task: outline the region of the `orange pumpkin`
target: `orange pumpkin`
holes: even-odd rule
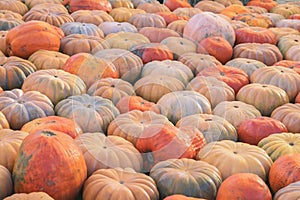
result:
[[[190,1],[184,0],[166,0],[162,3],[170,9],[170,11],[173,11],[177,9],[178,8],[184,8],[184,7],[188,8],[192,7],[190,3],[188,2]]]
[[[16,193],[10,196],[5,198],[5,200],[21,200],[19,199],[26,200],[37,199],[50,200],[54,200],[53,198],[46,193],[44,192],[32,192],[28,193]]]
[[[96,0],[90,0],[86,1],[78,0],[63,0],[63,5],[67,6],[70,13],[80,10],[102,10],[106,12],[110,12],[112,10],[112,6],[110,2],[107,0],[100,0],[102,1]]]
[[[250,13],[250,11],[245,6],[236,4],[233,4],[223,9],[220,13],[221,14],[222,14],[232,19],[237,15],[244,13]]]
[[[9,129],[9,124],[4,114],[0,111],[0,130],[3,129]]]
[[[116,105],[116,106],[119,110],[121,114],[124,113],[126,113],[133,110],[148,111],[152,111],[158,114],[160,114],[160,110],[156,104],[152,102],[146,100],[139,96],[125,96],[121,98]]]
[[[163,40],[169,37],[180,37],[179,33],[178,33],[175,31],[167,28],[155,27],[144,27],[139,30],[140,35],[141,34],[142,34],[148,38],[149,38],[150,42],[155,43],[159,43]]]
[[[245,28],[240,28],[236,30],[235,29],[236,37],[236,44],[245,43],[267,43],[275,45],[277,44],[277,40],[275,35],[273,32],[266,28],[260,27],[243,27]]]
[[[270,12],[272,8],[276,7],[279,4],[275,1],[271,0],[252,0],[248,2],[247,5],[248,6],[257,6],[262,7],[266,9],[267,9],[268,12]]]
[[[168,196],[162,200],[204,200],[206,199],[200,198],[188,197],[184,195],[178,194],[173,194],[175,195]]]

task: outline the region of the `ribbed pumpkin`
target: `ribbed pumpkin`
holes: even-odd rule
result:
[[[128,20],[128,22],[135,26],[136,26],[137,30],[138,29],[145,27],[154,27],[163,28],[167,26],[166,22],[165,22],[164,18],[157,14],[153,13],[137,13],[139,14],[132,15]]]
[[[147,13],[151,13],[164,12],[170,11],[170,9],[164,4],[159,3],[161,2],[155,1],[153,2],[148,2],[139,4],[136,8],[138,9],[142,9],[143,10]]]
[[[188,197],[184,195],[178,194],[173,194],[175,195],[168,196],[162,200],[204,200],[206,199],[200,198]]]
[[[63,99],[73,95],[78,95],[86,92],[86,86],[84,82],[77,76],[62,70],[54,69],[50,69],[46,70],[40,70],[34,73],[27,77],[21,89],[25,92],[33,90],[38,91],[47,96],[51,101],[55,105]],[[44,89],[47,88],[47,90]]]
[[[144,174],[135,172],[133,169],[129,168],[121,169],[120,167],[115,169],[101,169],[94,172],[86,181],[84,185],[83,192],[83,199],[88,200],[93,200],[97,199],[110,200],[117,198],[121,198],[125,200],[136,200],[140,199],[147,200],[155,200],[159,199],[159,194],[154,180],[150,177]]]
[[[283,37],[287,35],[298,34],[300,34],[299,31],[292,28],[286,27],[272,27],[274,28],[269,28],[269,30],[273,32],[278,42],[282,37]]]
[[[116,136],[106,136],[102,133],[96,132],[94,133],[85,133],[76,138],[75,141],[78,146],[81,150],[85,159],[87,167],[88,175],[89,177],[94,172],[99,169],[104,169],[120,167],[121,168],[131,168],[138,172],[142,171],[142,157],[138,150],[134,147],[132,143],[120,137]]]
[[[22,15],[18,13],[8,10],[2,10],[1,8],[0,13],[0,18],[5,18],[5,19],[9,18],[22,19]]]
[[[259,61],[253,59],[241,58],[235,58],[229,61],[224,65],[229,66],[241,69],[242,70],[247,73],[248,77],[250,77],[253,72],[258,69],[266,66],[265,64]]]
[[[0,181],[1,179],[0,186],[0,198],[3,199],[8,196],[12,194],[13,192],[13,183],[11,175],[11,172],[5,167],[0,164]]]
[[[274,200],[278,200],[293,199],[298,199],[300,196],[300,192],[299,188],[300,184],[300,181],[299,181],[292,183],[285,187],[277,191],[274,196]]]
[[[162,3],[170,9],[170,11],[173,11],[177,9],[178,8],[182,8],[186,7],[188,8],[192,7],[190,3],[188,2],[190,1],[184,0],[169,0],[165,1]]]
[[[4,114],[0,111],[0,130],[3,129],[9,129],[9,124]]]
[[[285,57],[286,53],[290,47],[291,48],[293,46],[300,44],[300,35],[298,34],[288,34],[288,35],[281,37],[278,42],[278,48],[279,48],[281,52],[285,59]]]
[[[267,43],[275,45],[277,44],[277,41],[274,33],[268,29],[267,28],[257,27],[253,27],[249,26],[251,27],[238,28],[240,29],[235,30],[236,36],[236,44],[245,43]]]
[[[234,20],[243,22],[247,24],[251,27],[259,27],[266,28],[273,27],[274,25],[271,19],[266,16],[262,14],[252,13],[242,13],[244,14],[239,14],[237,15],[233,18]]]
[[[13,170],[14,190],[17,193],[27,193],[41,191],[45,192],[55,199],[75,199],[79,192],[87,176],[87,169],[83,155],[79,148],[71,137],[59,131],[53,131],[45,129],[28,135],[23,141],[18,153]],[[67,186],[68,190],[65,189]]]
[[[289,132],[297,133],[300,132],[300,126],[299,128],[300,118],[300,113],[299,115],[300,108],[300,104],[298,103],[295,104],[291,103],[287,103],[289,104],[285,104],[277,108],[272,112],[271,117],[282,122],[287,128]]]
[[[6,36],[8,32],[9,31],[0,31],[0,51],[6,56],[8,56],[6,41]]]
[[[13,28],[18,26],[24,23],[24,21],[16,18],[0,18],[0,30],[3,31],[7,31],[13,29]]]
[[[8,46],[8,54],[11,56],[18,56],[27,59],[30,55],[39,50],[42,49],[46,50],[59,51],[60,44],[60,40],[64,37],[64,32],[59,28],[51,25],[45,22],[33,20],[22,24],[10,30],[7,34],[6,38],[6,42]],[[37,37],[40,40],[36,40]]]
[[[106,36],[111,33],[126,32],[131,32],[136,33],[138,32],[137,28],[133,25],[127,22],[118,22],[112,21],[114,22],[108,21],[106,22],[104,22],[99,25],[100,29],[103,31],[105,36]]]
[[[284,155],[278,158],[273,164],[270,170],[269,175],[269,181],[270,187],[275,194],[278,190],[279,190],[287,186],[292,183],[296,182],[300,180],[300,175],[299,171],[300,165],[300,154],[292,154],[290,155]]]
[[[265,8],[257,6],[244,6],[252,13],[258,13],[259,14],[268,13],[268,12]]]
[[[10,196],[5,198],[5,200],[21,200],[19,199],[26,200],[37,199],[50,200],[54,200],[53,198],[46,193],[44,192],[32,192],[28,193],[16,193]]]
[[[285,59],[295,61],[300,61],[299,56],[300,52],[299,49],[300,45],[295,45],[288,49],[285,55]]]
[[[144,10],[135,8],[135,9],[123,7],[119,7],[117,8],[113,8],[112,11],[109,12],[109,15],[113,18],[115,22],[128,22],[129,18],[136,14],[145,14],[146,12]]]
[[[283,4],[277,5],[277,6],[272,8],[270,12],[273,13],[279,14],[285,17],[286,18],[290,18],[288,17],[294,14],[300,14],[300,7],[298,6],[286,3]]]
[[[118,72],[113,63],[107,60],[99,58],[88,53],[77,53],[66,60],[62,69],[65,71],[78,76],[78,77],[82,79],[87,87],[88,88],[94,83],[98,80],[102,78],[118,78],[119,76]]]
[[[55,4],[62,5],[62,1],[60,0],[24,0],[23,2],[27,5],[30,10],[33,6],[46,3],[50,3]]]
[[[176,123],[177,128],[178,127],[191,126],[195,127],[200,130],[203,134],[207,143],[224,140],[230,140],[237,141],[237,132],[234,126],[228,122],[228,121],[223,118],[216,115],[208,114],[195,114],[188,116],[184,117]]]
[[[75,121],[78,125],[82,128],[83,132],[101,132],[106,133],[107,128],[110,123],[119,113],[118,109],[116,108],[110,100],[101,97],[95,96],[91,96],[86,94],[71,96],[59,102],[55,107],[55,111],[57,116],[65,117]]]
[[[186,17],[190,19],[192,17],[197,14],[202,13],[202,12],[199,8],[191,7],[189,8],[178,8],[173,11],[173,13],[174,13],[179,16]]]
[[[79,10],[72,13],[71,14],[71,15],[74,20],[74,21],[84,23],[89,23],[94,24],[98,26],[102,23],[108,21],[110,21],[111,22],[115,20],[106,12],[102,10]]]
[[[281,20],[284,19],[285,19],[282,15],[274,13],[265,13],[261,14],[261,15],[265,16],[270,19],[272,23],[272,27],[276,26],[276,23]]]
[[[259,110],[262,115],[266,116],[270,116],[273,110],[280,106],[284,104],[289,103],[289,98],[287,93],[282,89],[276,86],[268,84],[254,83],[242,87],[236,95],[236,100],[241,101],[254,106]]]
[[[250,13],[250,11],[245,6],[236,4],[232,4],[232,5],[226,7],[219,13],[222,14],[230,18],[231,19],[232,19],[237,15],[244,13]]]
[[[17,88],[21,88],[25,79],[31,74],[36,71],[36,67],[34,64],[27,60],[15,56],[11,56],[9,57],[0,57],[0,87],[5,90],[9,89],[9,90]]]
[[[175,31],[180,34],[181,37],[183,34],[184,28],[188,21],[189,20],[177,20],[175,21],[174,21],[167,25],[167,29],[168,28]]]
[[[150,42],[157,43],[159,43],[163,40],[169,37],[180,37],[180,34],[173,30],[167,28],[157,27],[144,27],[140,29],[139,28],[139,33],[142,34],[148,38],[149,38]]]
[[[139,96],[138,96],[132,95],[134,96],[125,96],[120,99],[116,105],[116,106],[119,110],[121,114],[124,113],[126,113],[133,110],[148,111],[152,111],[158,114],[160,114],[160,110],[156,104],[152,102],[146,100]]]
[[[252,0],[248,2],[247,5],[250,6],[257,6],[265,8],[269,13],[272,9],[273,8],[275,7],[279,4],[275,1],[271,0]]]
[[[69,56],[60,52],[44,50],[38,50],[29,57],[28,60],[31,62],[36,66],[37,70],[48,69],[61,69],[64,64],[69,57]]]
[[[179,20],[187,20],[190,18],[183,16],[177,16],[175,13],[167,11],[162,11],[164,12],[159,12],[155,13],[163,17],[167,25],[168,25],[173,22]]]
[[[83,133],[83,132],[81,128],[74,120],[70,120],[70,119],[58,116],[46,116],[48,117],[44,117],[33,119],[35,120],[30,121],[22,126],[21,131],[24,131],[28,133],[33,133],[40,130],[47,129],[58,131],[62,132],[70,136],[74,139],[78,136]]]
[[[225,7],[224,5],[218,2],[214,1],[201,1],[197,2],[194,6],[196,8],[198,8],[203,11],[212,12],[217,14],[221,12]]]
[[[216,197],[217,191],[222,181],[221,174],[217,168],[205,162],[201,161],[196,161],[192,159],[171,159],[161,162],[157,164],[152,168],[150,172],[150,176],[155,180],[158,189],[160,193],[160,197],[163,198],[175,194],[182,194],[188,196],[209,199],[207,200],[212,200]],[[170,183],[173,185],[170,188]]]
[[[58,4],[54,2],[52,2],[48,0],[48,2],[40,2],[35,5],[31,7],[29,11],[32,10],[40,10],[46,8],[48,8],[53,11],[56,12],[56,11],[61,12],[68,13],[68,11],[66,7],[61,4],[63,2],[60,2],[60,4]],[[25,0],[23,1],[27,1],[27,2],[29,1]]]
[[[118,115],[109,125],[108,128],[107,135],[112,135],[119,136],[127,140],[133,144],[135,145],[137,141],[140,137],[142,133],[147,127],[157,125],[166,125],[170,126],[173,125],[165,116],[149,111],[132,110],[126,113]]]
[[[0,2],[0,10],[9,10],[17,13],[21,15],[24,15],[28,10],[27,6],[22,2],[17,0],[4,0]]]
[[[216,200],[222,200],[227,199],[236,200],[240,199],[247,200],[272,200],[272,195],[267,185],[258,175],[251,173],[238,173],[228,177],[221,185],[218,191],[217,195]]]
[[[65,36],[72,34],[83,34],[91,36],[95,36],[97,37],[104,38],[104,34],[102,30],[97,26],[93,24],[89,23],[73,22],[69,22],[62,24],[60,27],[63,32],[64,32]]]
[[[174,56],[174,60],[176,60],[182,55],[186,53],[191,53],[189,52],[196,53],[197,51],[197,45],[193,42],[188,39],[180,37],[168,37],[166,38],[160,42],[161,44],[165,45],[173,52]]]
[[[1,130],[0,131],[0,148],[1,152],[0,161],[0,166],[7,168],[7,170],[11,173],[12,173],[15,160],[17,156],[18,151],[24,138],[28,135],[28,133],[23,131],[16,131],[9,129],[3,129]],[[5,192],[6,191],[2,191],[1,193],[0,191],[0,197],[3,192]],[[2,187],[0,187],[1,191]]]
[[[19,130],[26,123],[32,120],[40,117],[44,117],[54,115],[54,107],[50,99],[45,95],[37,91],[30,91],[24,92],[20,89],[15,89],[13,90],[7,90],[1,93],[0,94],[0,110],[6,117],[10,125],[10,129]]]
[[[112,6],[108,0],[100,0],[102,1],[96,0],[88,0],[88,2],[84,2],[80,0],[64,0],[63,3],[63,5],[67,6],[70,13],[74,12],[78,10],[102,10],[106,12],[110,12],[112,10]]]
[[[201,149],[196,157],[197,161],[198,160],[204,161],[218,168],[222,175],[223,180],[225,180],[232,175],[238,173],[253,173],[257,175],[265,181],[267,181],[268,174],[271,167],[273,163],[271,159],[266,152],[262,149],[256,146],[240,142],[236,142],[229,140],[222,140],[224,141],[213,142],[209,143]],[[235,167],[227,167],[229,162],[231,166]],[[226,162],[223,161],[226,160]]]

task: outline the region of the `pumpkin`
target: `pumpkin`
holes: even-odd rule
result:
[[[300,7],[295,5],[285,3],[283,4],[278,5],[274,7],[269,11],[272,13],[280,14],[281,15],[285,17],[283,18],[289,18],[291,15],[296,14],[300,14]]]
[[[234,126],[228,122],[228,121],[223,118],[216,115],[208,114],[193,114],[195,115],[191,115],[181,118],[176,124],[177,127],[191,126],[195,127],[202,132],[204,136],[207,143],[224,140],[230,140],[237,141],[237,132]]]
[[[300,90],[299,88],[300,80],[300,75],[295,72],[294,70],[279,66],[271,66],[273,67],[268,67],[257,69],[259,70],[254,71],[250,78],[251,83],[255,83],[268,84],[273,85],[285,90],[288,95],[290,101],[293,101]],[[284,82],[281,81],[284,80]]]
[[[0,10],[9,10],[19,14],[23,16],[28,10],[27,6],[21,1],[17,0],[4,0],[0,2]]]
[[[222,14],[232,19],[237,15],[244,13],[250,13],[250,11],[245,6],[236,4],[231,4],[233,5],[228,6],[221,11],[220,14]]]
[[[207,98],[203,95],[194,91],[174,91],[176,92],[171,92],[164,95],[158,100],[157,104],[160,108],[161,114],[165,115],[171,122],[175,124],[182,118],[191,115],[199,113],[200,114],[210,114],[211,112],[211,107],[210,103]]]
[[[53,3],[50,2],[46,3],[41,3],[34,6],[29,10],[40,10],[45,8],[49,9],[54,12],[64,13],[68,13],[68,11],[66,7],[61,4]]]
[[[256,83],[252,83],[242,87],[236,95],[236,100],[241,101],[254,106],[259,110],[262,115],[266,116],[270,116],[273,110],[280,106],[284,104],[289,103],[289,98],[287,93],[282,89],[276,86],[267,84]],[[266,102],[268,102],[267,106]]]
[[[115,22],[128,22],[129,18],[136,14],[143,14],[147,12],[143,10],[135,8],[135,9],[123,7],[119,7],[117,8],[113,8],[112,11],[109,12],[109,15],[113,18]]]
[[[213,110],[213,114],[222,117],[228,121],[229,121],[237,130],[241,123],[249,119],[250,119],[262,116],[258,109],[251,105],[240,101],[223,101],[216,105],[216,106]]]
[[[93,83],[89,88],[87,92],[87,94],[91,95],[92,96],[100,96],[104,98],[108,99],[112,101],[115,106],[121,98],[125,96],[128,96],[135,95],[134,89],[132,85],[128,82],[121,80],[123,79],[105,78],[101,78],[101,79]]]
[[[227,40],[222,37],[216,36],[211,36],[213,37],[208,37],[202,40],[198,45],[199,45],[205,49],[208,54],[213,56],[219,61],[223,64],[224,64],[231,59],[233,52],[232,46],[230,44]]]
[[[299,50],[300,45],[295,45],[288,49],[285,55],[285,59],[295,61],[300,61],[299,56],[300,51]]]
[[[99,25],[100,29],[103,31],[105,36],[109,35],[110,33],[127,32],[131,32],[136,33],[138,32],[137,28],[133,25],[127,22],[114,22],[106,21],[108,22],[104,22]]]
[[[0,130],[0,149],[2,153],[1,152],[0,161],[0,170],[1,168],[5,168],[11,173],[12,173],[15,160],[17,156],[18,151],[24,138],[28,135],[28,133],[23,131],[16,131],[9,129],[4,129]],[[5,191],[1,191],[0,194],[4,194]],[[2,190],[3,188],[4,187],[0,187]],[[0,198],[3,199],[3,198],[4,197]]]
[[[300,20],[294,19],[285,19],[281,20],[276,23],[276,27],[287,27],[292,28],[296,30],[300,31]]]
[[[235,58],[229,61],[224,65],[228,66],[238,68],[242,70],[247,73],[248,77],[250,77],[253,72],[258,69],[266,66],[265,64],[259,61],[253,59],[241,58]]]
[[[32,120],[40,117],[44,117],[54,115],[54,107],[52,103],[49,98],[45,95],[37,91],[30,91],[24,92],[20,89],[15,89],[11,90],[7,90],[1,93],[0,94],[0,110],[6,117],[10,125],[10,129],[19,130],[26,123]]]
[[[17,88],[21,88],[25,79],[31,74],[36,71],[36,67],[34,64],[27,60],[15,56],[12,56],[8,57],[4,57],[0,58],[0,87],[4,89],[5,90],[9,90]]]
[[[22,20],[22,15],[18,13],[8,10],[0,10],[0,18],[4,18],[8,19],[9,18],[13,18]]]
[[[233,27],[234,30],[245,27],[249,27],[250,26],[246,23],[242,21],[232,20],[230,22],[232,27]]]
[[[118,49],[113,48],[109,49],[106,49],[98,51],[96,51],[96,49],[93,50],[93,54],[95,57],[104,59],[109,61],[113,63],[119,75],[122,80],[127,81],[133,84],[139,79],[140,75],[143,65],[141,58],[129,51],[124,49]]]
[[[142,171],[142,157],[138,150],[134,147],[132,143],[120,137],[116,136],[106,136],[102,133],[85,133],[76,138],[75,142],[81,150],[85,159],[87,167],[88,176],[91,176],[96,170],[100,169],[117,168],[117,167],[124,168],[131,168],[138,172]]]
[[[197,161],[198,160],[204,161],[218,168],[222,175],[223,181],[232,175],[238,173],[252,173],[257,175],[264,181],[266,181],[268,176],[269,171],[273,163],[271,159],[266,152],[262,149],[256,146],[245,143],[240,142],[236,142],[229,140],[223,140],[221,141],[213,142],[209,143],[200,150],[196,157]],[[231,166],[235,167],[227,167],[229,162]],[[226,160],[226,162],[223,161]]]
[[[9,129],[9,123],[6,118],[4,114],[0,111],[0,130],[5,129]]]
[[[67,118],[62,117],[58,116],[46,116],[48,117],[43,117],[37,118],[31,121],[30,121],[22,126],[21,131],[23,131],[29,133],[34,133],[37,131],[45,129],[49,129],[55,131],[59,131],[64,133],[70,136],[74,139],[78,136],[83,133],[83,132],[80,126],[74,121]]]
[[[278,47],[274,45],[267,43],[259,44],[261,43],[244,43],[236,45],[233,49],[233,58],[243,58],[254,59],[260,61],[269,66],[270,66],[279,61],[283,59],[283,57]]]
[[[205,199],[201,198],[188,197],[184,195],[178,194],[173,194],[175,195],[168,196],[163,199],[164,200],[203,200]]]
[[[193,42],[188,39],[180,37],[171,37],[173,36],[163,39],[160,43],[164,45],[165,45],[173,52],[174,56],[174,60],[176,60],[182,55],[186,53],[196,53],[197,49],[197,45]]]
[[[214,0],[217,2],[222,4],[226,7],[227,7],[234,4],[240,5],[244,4],[240,1],[238,0]]]
[[[132,0],[134,6],[135,8],[140,4],[147,3],[151,2],[149,3],[158,3],[158,1],[156,0]]]
[[[17,193],[27,193],[41,191],[45,192],[55,199],[74,199],[78,194],[87,176],[87,169],[83,155],[79,148],[71,137],[62,132],[45,129],[31,134],[25,137],[19,150],[16,159],[13,171],[14,191]],[[68,186],[68,190],[64,189]]]
[[[88,23],[94,24],[97,26],[104,22],[113,22],[114,20],[108,13],[102,10],[79,10],[72,13],[71,14],[71,15],[75,22]]]
[[[186,0],[166,0],[162,3],[170,9],[170,11],[173,11],[177,9],[178,8],[184,8],[184,7],[188,8],[192,7],[190,3]]]
[[[1,179],[0,187],[0,198],[3,199],[8,196],[12,194],[13,192],[13,183],[11,175],[11,172],[5,167],[0,164],[0,181]]]
[[[149,38],[150,42],[155,43],[159,43],[163,40],[170,37],[180,37],[180,34],[173,30],[167,28],[155,27],[144,27],[140,29],[139,32],[148,38]]]
[[[300,19],[300,14],[299,13],[297,14],[293,14],[288,17],[288,19]]]
[[[106,12],[110,12],[112,10],[112,6],[110,2],[107,0],[100,0],[102,1],[96,0],[88,0],[88,2],[79,0],[64,0],[63,3],[63,5],[67,6],[70,13],[80,10],[102,10]]]
[[[55,105],[60,101],[70,96],[74,95],[78,95],[86,92],[86,86],[84,82],[77,76],[65,71],[58,69],[51,69],[47,70],[40,70],[33,73],[27,77],[22,86],[22,90],[25,92],[33,90],[38,91],[47,96],[51,101]],[[44,89],[47,88],[47,90]]]
[[[269,175],[269,181],[270,187],[275,194],[278,190],[279,190],[287,186],[292,183],[296,182],[300,180],[299,170],[300,164],[300,154],[293,154],[289,155],[284,155],[278,158],[273,164],[270,170]]]
[[[20,19],[14,18],[0,18],[0,30],[3,31],[7,31],[11,29],[24,23],[24,21]]]
[[[147,2],[139,4],[136,8],[136,9],[140,9],[146,11],[144,12],[149,13],[166,12],[170,12],[170,10],[165,4],[161,4],[161,3],[157,1],[158,2]]]
[[[235,94],[234,90],[223,81],[217,79],[217,78],[210,76],[197,76],[189,82],[185,89],[195,91],[203,95],[208,99],[210,103],[212,108],[213,108],[219,103],[225,100],[227,101],[231,101],[235,100]]]
[[[295,99],[295,103],[300,103],[300,92],[299,92],[296,97]]]
[[[186,20],[177,20],[175,21],[174,21],[167,25],[167,29],[168,28],[175,31],[180,34],[181,37],[183,34],[184,28],[188,21]]]
[[[104,34],[102,30],[97,26],[94,24],[89,23],[73,22],[66,22],[60,26],[61,30],[64,32],[65,36],[67,36],[71,34],[83,34],[91,36],[95,36],[97,37],[104,38]]]
[[[275,1],[271,0],[250,0],[247,4],[247,6],[257,6],[265,8],[269,13],[272,9],[273,8],[275,7],[279,4]]]
[[[268,13],[267,9],[263,8],[264,7],[254,6],[245,6],[251,13],[255,13],[259,14]]]
[[[188,20],[189,18],[185,16],[178,16],[172,12],[166,11],[162,12],[159,12],[155,13],[163,17],[167,25],[168,25],[173,22],[179,20]]]
[[[285,187],[277,191],[274,196],[274,200],[278,200],[291,199],[296,199],[300,197],[299,194],[300,194],[299,191],[299,187],[300,181],[298,181],[293,183],[292,183]]]
[[[217,67],[213,68],[214,67],[207,68],[199,72],[200,73],[196,75],[199,76],[211,76],[215,77],[220,80],[225,82],[227,84],[237,93],[241,88],[249,83],[248,75],[242,70],[237,68],[232,67],[223,65],[218,65]]]
[[[278,42],[278,48],[279,48],[281,52],[285,59],[286,52],[293,46],[300,44],[300,35],[298,34],[288,34],[288,35],[281,37]]]
[[[195,15],[189,20],[184,29],[183,36],[184,37],[189,39],[197,43],[206,38],[212,36],[218,36],[223,37],[228,41],[231,46],[233,46],[235,41],[235,34],[233,29],[229,22],[224,19],[216,14],[209,12],[203,12]]]
[[[160,193],[160,197],[163,198],[175,194],[180,194],[192,197],[203,198],[211,200],[215,198],[219,187],[222,181],[221,174],[217,168],[207,163],[202,161],[198,161],[191,159],[184,158],[182,159],[170,159],[160,162],[153,167],[150,172],[150,176],[155,180],[158,189]],[[170,187],[170,182],[172,183],[172,187]]]
[[[299,74],[300,74],[300,61],[286,60],[282,60],[278,62],[273,65],[274,66],[280,66],[292,69]]]
[[[63,66],[66,61],[69,57],[69,56],[60,52],[45,50],[38,50],[29,57],[28,60],[34,64],[37,69],[37,70],[50,69],[62,69]]]
[[[266,28],[258,27],[246,27],[244,28],[240,28],[235,31],[236,35],[236,44],[245,43],[267,43],[275,45],[277,44],[277,41],[275,36],[273,33],[273,32]]]
[[[6,44],[6,36],[8,32],[9,31],[0,31],[0,51],[6,56],[8,56],[7,49],[8,48]]]
[[[238,173],[228,177],[221,185],[218,191],[217,195],[216,200],[228,199],[235,200],[241,199],[248,200],[272,200],[272,195],[267,185],[258,175],[251,173]]]
[[[87,87],[88,88],[94,83],[98,80],[102,78],[118,78],[119,76],[118,72],[112,62],[109,61],[104,59],[99,58],[88,53],[79,53],[75,54],[69,58],[67,60],[62,68],[65,71],[78,76],[78,77],[82,79]]]
[[[190,18],[199,13],[203,13],[201,12],[203,11],[198,8],[192,7],[188,8],[186,7],[184,8],[178,8],[173,11],[173,13],[179,16],[186,17],[189,19]]]
[[[274,13],[265,13],[261,14],[261,15],[266,17],[270,19],[272,23],[272,27],[276,26],[276,23],[281,20],[285,19],[282,15]]]
[[[125,139],[130,142],[134,145],[136,145],[137,140],[141,137],[141,135],[146,128],[151,126],[162,125],[166,125],[169,127],[173,125],[168,119],[168,118],[164,116],[151,111],[132,110],[123,114],[118,115],[109,125],[108,128],[107,135],[112,135],[119,136]]]
[[[133,3],[129,0],[111,0],[109,1],[111,4],[113,9],[114,8],[121,7],[132,8],[133,10],[134,6]]]
[[[17,200],[21,199],[26,200],[37,199],[50,200],[54,200],[53,198],[46,193],[44,192],[32,192],[28,193],[16,193],[10,196],[5,198],[5,200]]]
[[[138,29],[145,27],[154,27],[163,28],[167,26],[166,22],[165,22],[164,18],[157,14],[153,13],[137,13],[139,14],[132,15],[128,20],[128,22],[135,26]]]
[[[286,27],[273,27],[275,28],[270,28],[268,29],[274,33],[277,40],[278,42],[283,36],[290,35],[299,34],[299,31],[292,28]]]
[[[121,169],[123,168],[117,168],[115,169],[100,169],[94,172],[86,181],[84,185],[83,192],[83,199],[88,200],[92,200],[100,198],[104,200],[109,200],[115,198],[121,198],[125,200],[134,199],[154,200],[159,199],[159,194],[154,181],[152,178],[144,174],[135,172],[133,169],[129,168]]]
[[[289,104],[285,104],[277,108],[272,112],[271,117],[282,122],[287,128],[289,132],[297,133],[300,132],[300,129],[298,125],[300,120],[299,109],[300,111],[300,104],[296,103],[297,104],[287,103]]]
[[[203,11],[212,12],[217,14],[221,12],[225,7],[224,5],[215,1],[201,1],[197,2],[194,6],[194,8],[198,8]]]
[[[23,1],[27,6],[29,9],[33,9],[31,8],[37,5],[46,3],[59,4],[56,6],[62,5],[62,1],[60,0],[23,0]]]
[[[139,96],[131,95],[133,96],[125,96],[120,99],[116,105],[121,114],[124,113],[126,113],[133,110],[148,111],[152,111],[158,114],[160,114],[160,110],[156,104],[152,102],[146,100]]]
[[[29,21],[22,24],[10,30],[9,31],[6,36],[6,42],[8,46],[8,54],[11,56],[18,56],[24,58],[28,58],[32,54],[37,51],[41,49],[47,50],[58,51],[60,46],[60,39],[64,37],[64,32],[59,28],[51,25],[45,22],[33,20],[34,21]],[[34,39],[39,37],[39,40]]]
[[[108,43],[103,39],[99,37],[90,35],[80,34],[71,34],[67,36],[63,38],[62,38],[61,42],[60,49],[61,52],[70,56],[71,56],[78,53],[91,53],[93,49],[99,45],[105,49],[110,47],[109,46]]]
[[[274,26],[274,24],[270,18],[262,14],[252,13],[242,13],[244,14],[239,14],[234,17],[233,19],[237,21],[241,21],[244,22],[250,26],[255,27],[268,28]]]

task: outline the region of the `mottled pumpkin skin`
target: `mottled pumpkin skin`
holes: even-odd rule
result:
[[[264,181],[258,176],[256,174],[248,173],[239,173],[228,177],[221,185],[218,191],[217,195],[216,200],[225,200],[223,199],[237,200],[241,199],[246,200],[272,200],[272,196],[270,191],[268,187]]]
[[[46,193],[44,192],[32,192],[28,193],[16,193],[4,199],[7,200],[21,200],[19,199],[26,200],[38,199],[49,200],[54,200],[53,198]]]
[[[27,193],[41,191],[45,192],[55,199],[60,200],[75,199],[79,192],[87,176],[87,169],[83,155],[79,148],[71,137],[61,132],[49,130],[45,129],[46,130],[39,131],[29,135],[24,139],[17,156],[13,171],[14,189],[16,193]]]
[[[269,183],[271,188],[273,192],[276,192],[294,182],[296,182],[300,180],[300,154],[293,154],[289,155],[286,155],[282,156],[275,161],[272,166],[269,173]]]
[[[265,8],[269,13],[272,9],[273,8],[275,7],[279,4],[275,1],[271,0],[251,0],[253,1],[249,1],[247,4],[247,6],[257,6]]]
[[[121,98],[116,105],[116,106],[119,110],[121,114],[124,113],[126,113],[133,110],[148,111],[152,111],[158,114],[160,114],[160,110],[156,104],[152,102],[146,100],[139,96],[125,96]]]
[[[95,0],[81,1],[83,0],[63,0],[63,5],[68,5],[69,11],[70,13],[80,10],[102,10],[106,12],[110,12],[112,10],[112,6],[110,2],[106,0],[101,1]]]

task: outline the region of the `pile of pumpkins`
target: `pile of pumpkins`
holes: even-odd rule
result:
[[[272,0],[251,0],[245,5],[239,0],[206,0],[193,2],[185,0],[166,0],[162,3],[153,0],[0,0],[0,199],[11,200],[15,199],[100,200],[191,200],[195,199],[218,200],[289,200],[300,199],[300,1],[278,4]]]

